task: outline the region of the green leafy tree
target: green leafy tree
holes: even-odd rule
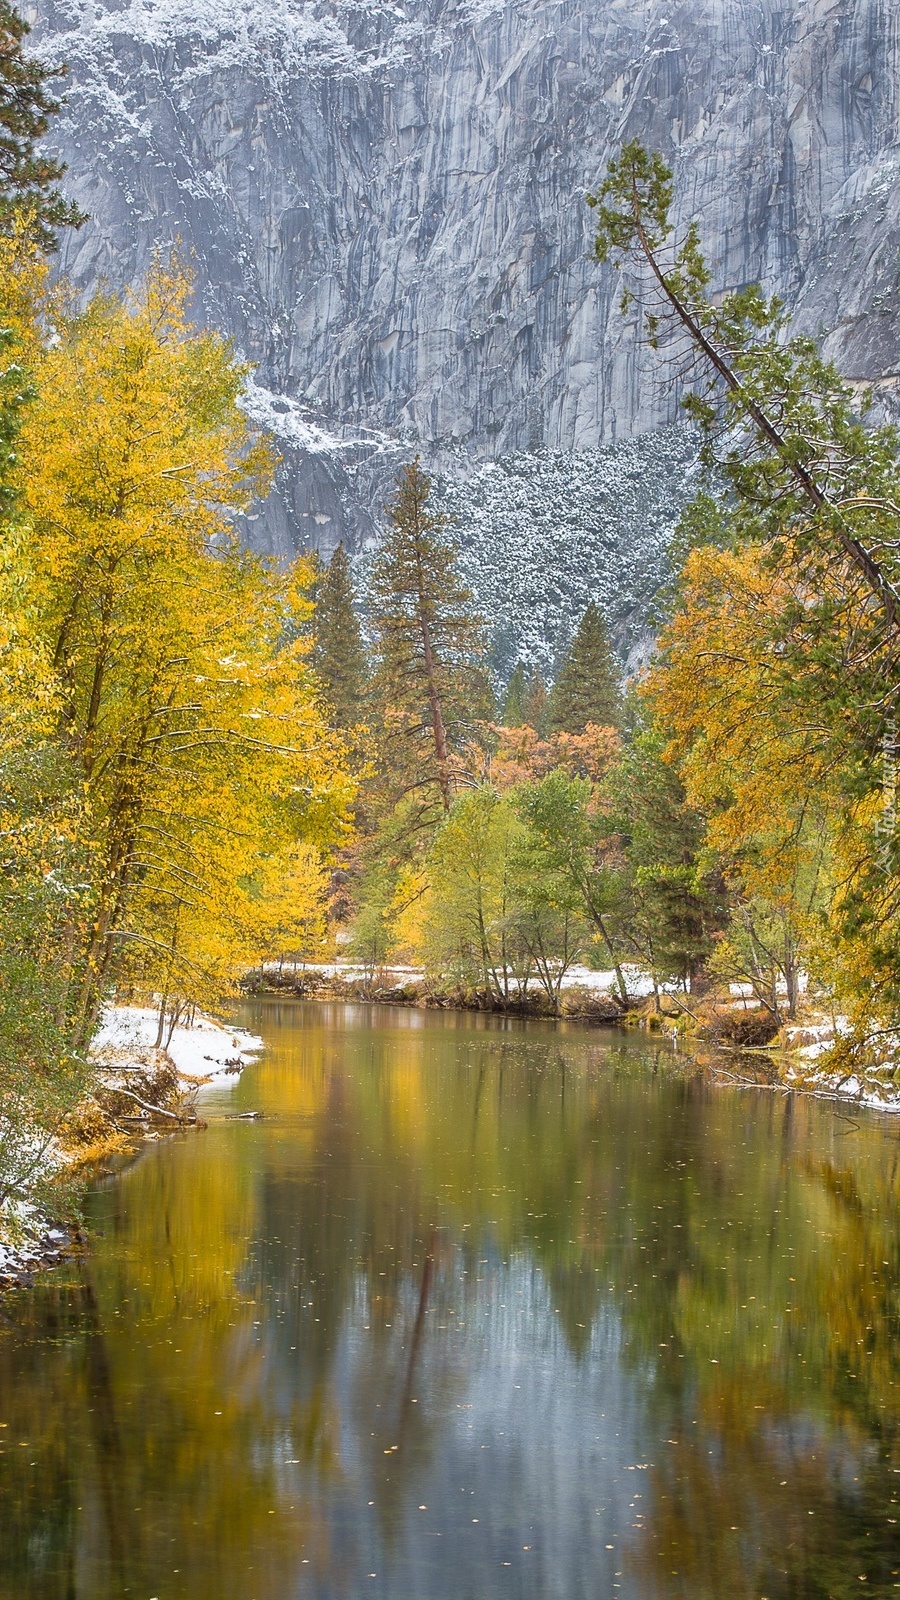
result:
[[[367,665],[360,626],[354,602],[354,591],[350,561],[341,542],[334,552],[317,585],[314,624],[313,664],[324,689],[333,728],[347,730],[359,725],[362,720],[364,694],[367,683]]]
[[[443,813],[450,810],[454,789],[454,757],[486,710],[482,627],[472,608],[472,597],[459,575],[456,550],[448,534],[446,519],[429,508],[431,485],[417,459],[398,476],[396,494],[388,509],[388,527],[373,565],[370,586],[370,612],[375,664],[372,687],[381,753],[381,770],[388,792],[395,796],[416,791],[436,798]]]
[[[655,982],[675,980],[689,990],[702,970],[726,918],[725,889],[716,861],[705,848],[705,819],[688,805],[677,770],[663,758],[664,740],[658,730],[645,727],[626,748],[608,780],[609,810],[604,821],[608,839],[620,841],[620,894],[617,923],[618,942],[651,971]]]
[[[437,832],[419,874],[409,875],[407,893],[411,901],[418,892],[421,906],[417,942],[431,971],[439,978],[452,977],[461,984],[480,989],[504,1007],[527,995],[530,982],[535,980],[556,1012],[566,973],[584,950],[586,933],[580,897],[558,863],[547,855],[542,837],[530,828],[514,794],[500,795],[487,783],[459,794]],[[417,919],[406,917],[408,932]]]
[[[569,969],[585,954],[590,937],[582,889],[559,856],[548,850],[545,831],[535,825],[538,809],[518,802],[518,796],[511,797],[524,828],[515,852],[516,900],[515,927],[533,965],[539,983],[553,1011],[559,1013],[562,988]]]
[[[538,782],[521,785],[515,796],[516,808],[529,829],[532,862],[567,885],[568,892],[576,895],[583,916],[599,938],[612,961],[620,997],[624,1002],[628,998],[620,933],[624,902],[621,863],[604,844],[607,829],[597,810],[592,786],[588,778],[574,777],[557,767]],[[626,944],[626,954],[634,954]]]
[[[552,731],[581,735],[589,724],[619,727],[622,715],[622,699],[617,665],[603,617],[595,603],[591,602],[586,609],[559,671],[550,697],[549,722]]]
[[[0,574],[4,619],[0,624],[0,1237],[15,1233],[16,1204],[24,1198],[41,1203],[49,1198],[53,1164],[48,1159],[51,1144],[84,1088],[87,1069],[83,1054],[70,1050],[65,1023],[66,967],[74,929],[89,913],[91,901],[91,861],[82,841],[86,832],[84,792],[67,752],[55,737],[56,701],[44,654],[14,627],[9,572]]]
[[[512,806],[486,784],[458,795],[435,837],[423,867],[429,890],[424,900],[423,947],[429,967],[440,977],[453,976],[458,982],[486,990],[499,1004],[510,1001],[510,977],[521,968],[521,947],[516,939],[517,883],[516,848],[523,830]]]

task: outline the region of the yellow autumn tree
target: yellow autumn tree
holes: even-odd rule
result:
[[[326,909],[330,877],[320,851],[311,843],[301,842],[285,857],[278,858],[269,864],[256,889],[258,907],[255,930],[255,953],[261,962],[274,959],[282,963],[288,954],[306,960],[321,959],[327,942]]]
[[[777,992],[783,987],[787,1011],[795,1010],[799,972],[818,934],[828,891],[832,833],[839,801],[834,789],[831,753],[820,737],[816,704],[810,699],[806,714],[792,659],[792,682],[787,681],[781,650],[785,615],[799,607],[788,564],[773,562],[764,546],[747,545],[735,551],[701,548],[689,555],[682,576],[679,608],[661,637],[659,658],[645,686],[649,702],[671,737],[667,755],[677,763],[689,804],[706,816],[708,844],[718,853],[732,890],[732,925],[715,962],[724,976],[748,980],[765,1003],[778,1012]]]
[[[156,267],[141,292],[123,302],[98,294],[83,311],[72,311],[61,297],[49,309],[52,337],[36,364],[37,397],[27,412],[21,437],[24,526],[17,534],[16,562],[34,633],[54,672],[59,735],[78,772],[89,811],[93,870],[91,900],[67,925],[65,1018],[73,1042],[89,1037],[103,999],[123,962],[149,986],[177,970],[182,994],[203,975],[239,963],[247,946],[242,908],[253,923],[254,880],[271,881],[273,860],[288,862],[299,840],[327,847],[341,832],[352,793],[340,744],[324,725],[299,623],[309,614],[307,566],[280,575],[238,547],[231,515],[266,489],[272,463],[268,447],[253,436],[238,402],[246,371],[218,335],[191,330],[185,311],[191,282],[178,268]]]

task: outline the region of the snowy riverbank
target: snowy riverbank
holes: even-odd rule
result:
[[[263,1041],[244,1030],[226,1025],[199,1013],[191,1026],[176,1026],[166,1050],[156,1049],[157,1013],[148,1007],[114,1006],[108,1008],[90,1049],[95,1074],[73,1139],[55,1138],[42,1144],[40,1164],[41,1176],[61,1175],[92,1159],[107,1157],[137,1139],[159,1136],[160,1125],[184,1126],[182,1109],[211,1085],[236,1082],[243,1068],[263,1049]],[[60,1260],[70,1250],[74,1237],[24,1194],[0,1209],[0,1284],[14,1282]],[[9,1133],[25,1148],[29,1142],[19,1129]],[[129,1113],[127,1134],[122,1134],[122,1105]]]
[[[174,1064],[180,1080],[187,1086],[199,1090],[211,1082],[227,1077],[237,1077],[245,1065],[263,1049],[263,1041],[241,1029],[222,1024],[203,1014],[197,1014],[192,1026],[176,1026],[165,1052]],[[92,1045],[92,1051],[100,1060],[111,1051],[141,1053],[154,1048],[157,1034],[157,1013],[153,1009],[131,1006],[115,1006],[108,1009]]]
[[[857,1106],[884,1112],[900,1113],[900,1033],[880,1033],[867,1050],[862,1050],[848,1060],[840,1051],[850,1032],[850,1024],[844,1016],[830,1017],[823,1013],[811,1011],[803,1020],[784,1029],[784,1046],[791,1053],[788,1062],[781,1070],[783,1086],[853,1103]]]

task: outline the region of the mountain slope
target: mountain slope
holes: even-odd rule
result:
[[[197,263],[197,315],[232,334],[241,353],[260,363],[250,408],[274,425],[286,455],[277,493],[247,531],[254,544],[283,554],[308,544],[361,543],[371,534],[394,467],[418,447],[428,467],[460,482],[487,462],[521,451],[582,452],[671,423],[678,407],[669,374],[618,312],[615,276],[591,261],[590,217],[583,199],[623,137],[637,134],[674,161],[682,214],[699,217],[720,285],[760,278],[781,293],[854,377],[893,384],[900,359],[896,298],[900,237],[900,13],[890,0],[404,0],[124,0],[39,0],[36,47],[70,66],[68,103],[52,139],[70,166],[69,187],[93,221],[64,245],[64,266],[77,283],[135,281],[158,248],[179,241]]]

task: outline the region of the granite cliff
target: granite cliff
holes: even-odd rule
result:
[[[277,433],[285,459],[276,493],[247,531],[253,543],[281,554],[314,543],[328,550],[341,535],[358,548],[370,534],[394,466],[416,449],[446,480],[456,514],[468,515],[460,484],[492,462],[514,464],[519,452],[550,454],[547,506],[570,506],[559,459],[667,426],[678,412],[669,377],[619,313],[614,277],[593,264],[585,195],[624,136],[636,135],[665,152],[676,168],[681,215],[697,216],[721,286],[759,279],[782,295],[852,376],[891,387],[900,364],[900,322],[895,309],[900,258],[900,9],[889,0],[360,0],[43,0],[33,9],[36,49],[69,67],[66,107],[51,136],[69,166],[68,187],[92,221],[63,245],[63,266],[76,283],[135,281],[158,248],[178,241],[196,260],[198,317],[224,329],[258,368],[247,406]],[[633,567],[645,544],[649,573],[666,530],[623,507],[620,543]],[[690,486],[690,470],[662,468],[651,449],[645,466],[671,521]]]

